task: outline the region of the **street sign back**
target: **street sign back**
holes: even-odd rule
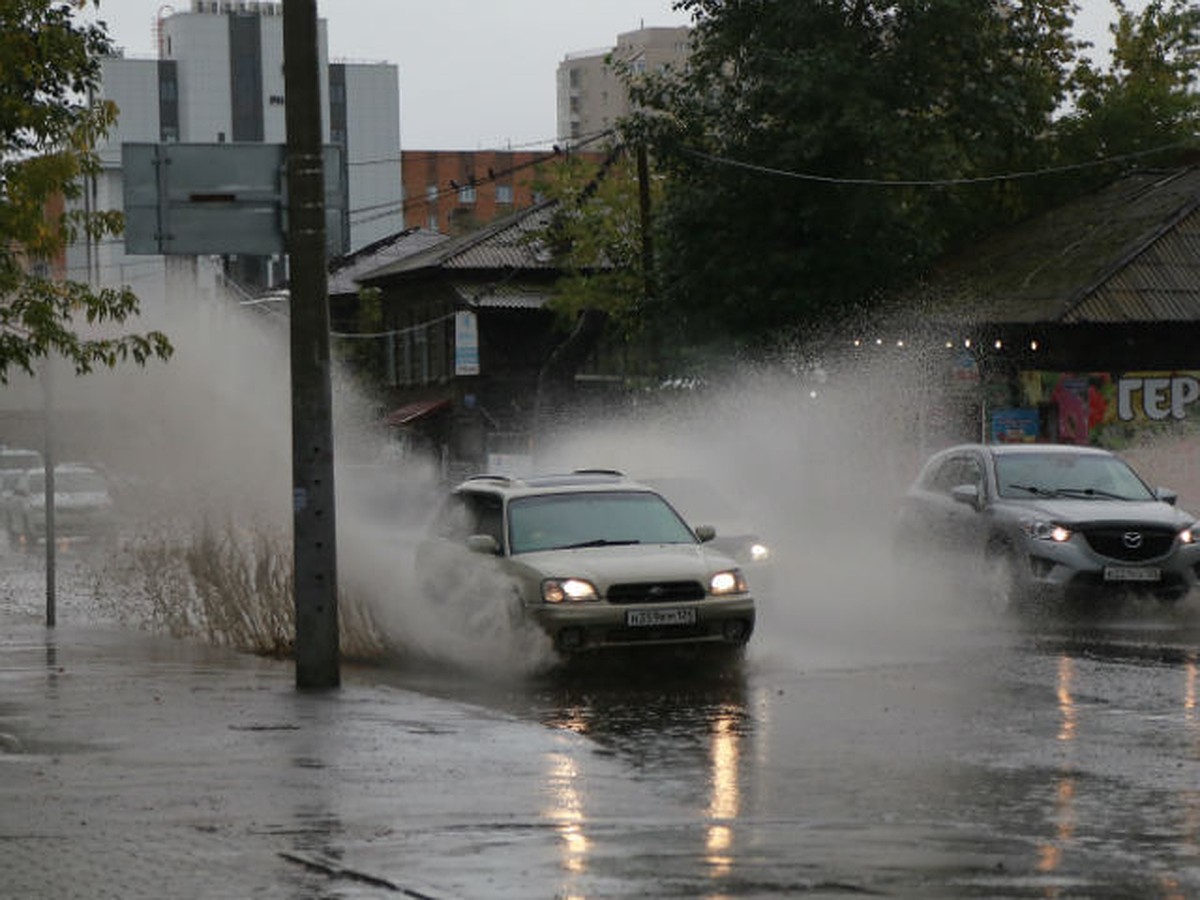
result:
[[[190,255],[227,254],[262,256],[286,253],[286,145],[261,143],[171,144],[126,143],[122,145],[126,252],[130,254],[167,254]],[[332,256],[345,251],[343,222],[348,196],[340,147],[328,144],[324,149],[326,240]]]

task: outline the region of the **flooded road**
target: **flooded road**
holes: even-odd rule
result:
[[[742,663],[723,667],[704,660],[617,657],[605,664],[512,674],[408,659],[346,665],[346,681],[394,694],[397,711],[411,693],[464,706],[467,716],[512,723],[527,754],[495,754],[485,745],[455,748],[448,777],[403,788],[408,801],[386,814],[395,854],[371,872],[397,881],[415,872],[425,884],[469,884],[455,896],[768,898],[785,896],[1182,898],[1200,895],[1200,710],[1197,699],[1200,604],[1194,599],[1173,610],[1134,609],[1090,621],[1005,622],[955,608],[955,597],[850,596],[827,590],[797,598],[764,597],[758,630]],[[6,601],[37,610],[38,558],[5,554]],[[73,604],[90,589],[86,558],[67,553],[60,562],[66,620],[85,616]],[[400,733],[380,771],[403,780],[412,738]],[[350,791],[341,802],[342,831],[351,831],[359,808],[385,813]],[[413,810],[444,806],[475,813],[413,819]],[[328,896],[379,897],[378,890],[358,886]],[[338,772],[341,758],[333,750],[315,771]],[[471,850],[447,859],[446,846]]]
[[[1200,894],[1200,712],[1197,708],[1197,643],[1200,639],[1200,609],[1191,605],[1170,612],[1142,611],[1100,622],[1039,623],[1038,627],[965,618],[934,633],[917,634],[886,615],[854,628],[819,620],[784,644],[766,634],[740,667],[722,671],[695,662],[652,665],[645,659],[502,682],[395,668],[374,673],[384,682],[493,709],[577,736],[545,769],[546,812],[557,832],[544,838],[560,853],[564,896],[626,896],[634,884],[658,896],[1146,897],[1179,898]],[[794,607],[780,618],[804,619]],[[772,623],[769,606],[759,622]]]

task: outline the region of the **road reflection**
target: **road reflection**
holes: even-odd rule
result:
[[[1090,738],[1082,732],[1076,694],[1079,663],[1087,660],[1136,666],[1177,667],[1183,676],[1176,706],[1169,701],[1165,709],[1136,709],[1133,714],[1145,716],[1164,715],[1182,721],[1187,739],[1187,757],[1200,761],[1200,667],[1195,646],[1200,640],[1194,615],[1175,621],[1149,617],[1099,622],[1076,623],[1039,636],[1037,642],[1043,650],[1057,653],[1055,693],[1059,722],[1055,738],[1064,755],[1057,768],[1050,819],[1054,824],[1053,838],[1037,845],[1036,871],[1046,875],[1063,872],[1065,855],[1075,844],[1078,827],[1077,795],[1079,772],[1077,747]],[[1177,790],[1175,798],[1178,838],[1190,856],[1200,855],[1200,790]],[[1154,895],[1170,900],[1194,896],[1191,886],[1181,882],[1174,873],[1156,875],[1157,889]],[[1044,887],[1045,898],[1061,898],[1065,889],[1058,884]]]
[[[693,795],[691,805],[703,817],[703,844],[699,854],[714,885],[710,898],[722,897],[720,886],[736,870],[736,831],[742,803],[743,744],[754,731],[745,700],[745,682],[740,669],[705,670],[688,666],[669,671],[636,669],[573,672],[544,686],[541,717],[545,725],[587,737],[607,754],[629,759],[637,776],[668,790]],[[572,753],[547,753],[546,766],[549,803],[543,814],[555,827],[559,838],[562,868],[569,878],[587,872],[592,846],[581,759]],[[560,896],[582,897],[568,882]]]
[[[1060,721],[1056,739],[1065,747],[1066,755],[1059,767],[1059,773],[1054,786],[1054,806],[1051,819],[1055,824],[1054,840],[1042,843],[1038,848],[1037,871],[1043,874],[1054,873],[1061,867],[1065,850],[1074,837],[1076,826],[1075,800],[1076,784],[1071,746],[1078,736],[1077,708],[1072,692],[1075,662],[1071,656],[1063,655],[1058,659],[1056,689],[1056,695]],[[1048,898],[1060,897],[1060,887],[1050,885],[1044,894]]]

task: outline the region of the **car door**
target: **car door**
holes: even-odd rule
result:
[[[910,536],[910,546],[925,545],[929,550],[959,552],[969,549],[974,544],[981,527],[980,504],[967,504],[955,496],[956,489],[973,488],[979,497],[986,498],[984,469],[981,457],[970,449],[946,455],[933,469],[924,475],[917,496],[918,514],[910,518],[910,528],[915,527],[922,533]]]
[[[503,500],[498,494],[481,491],[457,491],[449,496],[437,513],[426,537],[418,547],[416,565],[419,580],[424,591],[441,594],[466,592],[479,576],[496,570],[496,558],[468,549],[468,539],[474,535],[485,534],[494,538],[502,555],[504,551],[503,518]]]

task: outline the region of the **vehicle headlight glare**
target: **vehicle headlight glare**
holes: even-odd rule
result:
[[[739,593],[746,593],[748,589],[745,579],[739,570],[734,569],[716,573],[710,580],[710,590],[713,595],[723,595]]]
[[[1068,541],[1072,537],[1072,532],[1064,526],[1043,520],[1030,520],[1023,523],[1023,527],[1027,534],[1036,539],[1045,540],[1061,543]]]
[[[1196,541],[1195,526],[1191,526],[1182,530],[1179,534],[1179,539],[1182,544],[1192,544]]]
[[[548,603],[556,603],[598,600],[598,594],[595,587],[589,581],[575,578],[566,579],[550,579],[543,582],[542,589],[543,600]]]
[[[765,544],[759,543],[755,543],[750,546],[750,556],[752,561],[757,562],[764,562],[770,557],[770,550]]]

